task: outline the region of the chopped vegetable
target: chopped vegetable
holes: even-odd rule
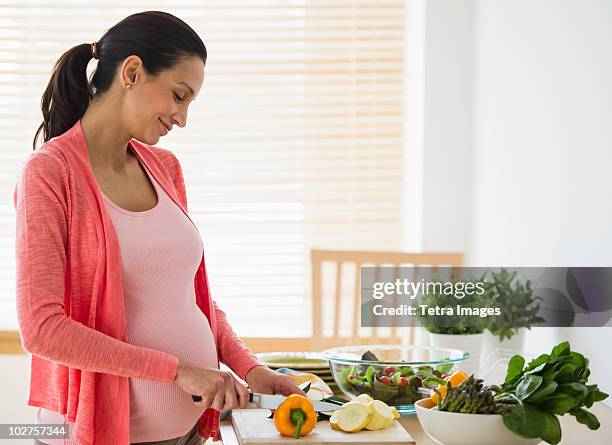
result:
[[[390,408],[392,412],[394,419],[399,419],[401,417],[397,409],[393,406],[390,407]]]
[[[360,403],[355,403],[349,402],[340,409],[337,419],[337,424],[343,431],[350,432],[357,432],[363,429],[368,423],[371,417],[371,410],[369,410],[367,405]]]
[[[362,403],[367,404],[373,401],[374,399],[370,396],[366,394],[361,394],[351,401],[355,402],[359,402]]]
[[[341,431],[341,429],[338,423],[338,416],[341,410],[335,410],[329,420],[331,428],[335,430]]]
[[[371,418],[365,428],[369,430],[379,430],[384,428],[388,426],[392,423],[394,419],[393,414],[389,406],[383,402],[379,400],[375,400],[370,403],[372,409],[372,413]]]
[[[378,430],[383,429],[391,425],[396,418],[399,418],[399,414],[394,407],[390,407],[382,401],[378,400],[374,400],[366,394],[362,394],[351,401],[343,405],[340,409],[335,411],[330,419],[330,424],[333,429],[354,433],[363,429],[374,430]]]

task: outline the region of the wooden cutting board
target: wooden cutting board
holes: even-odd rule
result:
[[[356,433],[349,433],[333,430],[327,420],[319,421],[312,432],[298,440],[292,437],[286,437],[279,434],[274,425],[273,419],[267,419],[271,412],[266,409],[233,409],[232,414],[232,423],[238,440],[241,445],[259,444],[292,445],[310,444],[341,445],[347,444],[360,445],[380,444],[385,445],[415,445],[415,442],[397,420],[390,426],[382,430],[376,431],[363,430]]]

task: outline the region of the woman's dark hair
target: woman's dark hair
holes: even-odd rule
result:
[[[33,150],[42,131],[44,142],[67,131],[83,116],[94,95],[101,95],[109,89],[114,79],[118,67],[129,55],[138,55],[142,60],[144,68],[149,75],[156,75],[166,69],[172,68],[184,58],[197,55],[206,64],[207,53],[205,45],[195,31],[183,21],[168,13],[157,11],[147,11],[128,16],[108,30],[96,44],[98,64],[90,82],[87,78],[87,66],[92,57],[92,45],[88,43],[78,45],[65,52],[56,62],[48,85],[42,97],[41,104],[43,120],[34,137]]]

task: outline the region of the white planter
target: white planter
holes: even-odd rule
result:
[[[481,360],[481,362],[484,362],[490,354],[494,353],[496,349],[506,349],[518,353],[524,353],[524,344],[526,332],[526,328],[520,328],[517,334],[510,339],[505,339],[500,341],[499,337],[492,334],[488,331],[485,331],[484,338]]]
[[[484,335],[483,333],[477,334],[459,335],[443,334],[437,334],[429,332],[430,345],[433,347],[448,348],[458,349],[469,353],[468,359],[458,365],[462,369],[471,374],[476,371],[479,365],[483,341]]]

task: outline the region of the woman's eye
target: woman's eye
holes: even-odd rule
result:
[[[181,97],[175,93],[174,94],[175,98],[178,101],[176,102],[181,102],[185,99]]]

